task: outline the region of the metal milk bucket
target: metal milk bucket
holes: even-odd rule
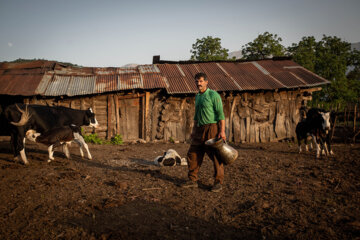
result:
[[[216,149],[217,157],[226,165],[230,164],[236,160],[238,156],[238,151],[229,145],[222,139],[212,138],[214,139],[210,139],[205,142],[206,145]]]

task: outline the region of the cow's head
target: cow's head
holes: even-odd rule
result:
[[[27,131],[26,134],[26,138],[31,141],[36,142],[36,138],[42,134],[40,133],[38,133],[34,130],[31,129]]]
[[[322,112],[320,113],[323,119],[323,121],[322,126],[325,131],[331,130],[330,129],[331,125],[330,124],[330,112]]]
[[[91,126],[97,128],[99,126],[98,122],[95,117],[95,114],[91,108],[90,108],[86,110],[86,114],[85,125]]]

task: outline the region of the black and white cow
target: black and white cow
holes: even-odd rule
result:
[[[187,161],[186,158],[181,158],[179,154],[174,150],[173,149],[169,149],[161,156],[156,157],[154,160],[155,165],[162,166],[174,166],[178,164],[179,165],[187,165]]]
[[[51,160],[54,160],[53,154],[55,148],[59,146],[63,146],[63,150],[65,154],[68,159],[70,158],[70,154],[68,149],[68,145],[70,145],[72,141],[79,145],[81,157],[85,157],[82,148],[83,146],[86,150],[89,159],[92,159],[88,146],[85,142],[81,134],[81,128],[75,125],[71,124],[70,126],[66,126],[54,128],[42,134],[35,131],[35,130],[31,129],[26,132],[26,138],[31,141],[44,144],[44,145],[48,146],[49,158],[48,162],[51,162]]]
[[[79,110],[58,106],[54,107],[39,105],[14,104],[7,107],[4,111],[5,117],[9,123],[9,128],[11,136],[11,145],[16,159],[20,155],[24,164],[28,164],[25,152],[25,135],[27,131],[31,129],[42,134],[54,128],[66,126],[73,124],[79,126],[89,126],[98,127],[98,123],[91,108],[84,110]]]
[[[316,155],[317,158],[320,157],[320,152],[324,151],[326,155],[333,155],[333,151],[331,150],[330,137],[329,132],[331,128],[331,123],[330,119],[331,117],[331,113],[323,110],[322,109],[312,108],[307,113],[306,119],[298,123],[296,127],[296,132],[299,149],[299,154],[301,151],[301,143],[303,139],[305,142],[306,151],[308,150],[307,143],[307,138],[312,136],[312,141],[317,150]]]

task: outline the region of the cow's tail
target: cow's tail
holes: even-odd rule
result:
[[[29,113],[27,105],[26,104],[25,110],[20,109],[20,108],[16,103],[16,106],[18,110],[22,114],[21,117],[20,121],[16,123],[17,122],[9,122],[12,124],[16,126],[23,126],[27,123],[31,116],[31,114]]]

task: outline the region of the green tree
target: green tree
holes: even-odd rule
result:
[[[276,34],[272,34],[268,32],[263,32],[265,33],[261,34],[251,42],[245,44],[242,48],[243,59],[252,60],[258,60],[275,56],[284,56],[285,54],[285,50],[284,46],[280,43],[283,40]]]
[[[350,64],[352,68],[352,70],[348,73],[347,77],[348,79],[359,80],[360,82],[360,51],[354,49],[351,54],[350,60]]]
[[[326,79],[331,81],[336,80],[342,80],[346,78],[346,72],[347,68],[351,63],[351,44],[345,41],[343,41],[339,38],[335,36],[332,37],[324,35],[321,41],[317,42],[316,53],[316,59],[315,72]]]
[[[291,47],[288,48],[288,52],[292,55],[294,61],[300,65],[304,67],[313,72],[315,71],[316,55],[316,51],[317,43],[315,39],[315,37],[311,36],[307,37],[303,37],[301,41],[297,44],[293,43]]]
[[[320,102],[335,106],[341,105],[347,102],[352,102],[357,101],[358,92],[359,92],[357,88],[359,85],[351,79],[347,78],[346,71],[351,65],[357,66],[360,61],[360,54],[351,50],[351,44],[337,37],[324,35],[322,39],[317,42],[313,36],[307,37],[303,37],[299,43],[295,44],[288,48],[288,51],[296,62],[302,66],[312,71],[326,79],[331,81],[331,84],[323,87],[322,91],[314,93],[313,98],[313,104],[315,105]]]
[[[219,38],[213,38],[212,36],[208,36],[201,39],[197,39],[195,44],[192,45],[192,49],[190,51],[192,55],[191,56],[191,60],[205,61],[220,60],[227,60],[228,58],[228,49],[222,48],[221,43],[221,39]]]

